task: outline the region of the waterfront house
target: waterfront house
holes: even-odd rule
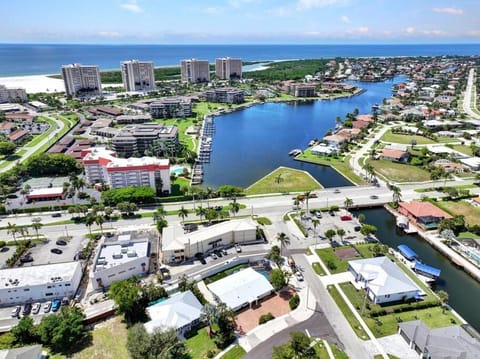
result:
[[[440,328],[431,329],[427,327],[423,321],[419,320],[399,323],[399,334],[407,343],[412,348],[423,358],[439,359],[456,358],[478,358],[480,351],[480,343],[477,337],[470,334],[464,326],[456,325]]]
[[[393,262],[387,257],[377,257],[350,261],[348,270],[352,273],[356,282],[362,284],[367,292],[367,296],[373,303],[378,304],[402,301],[410,299],[420,298],[422,293],[419,287]]]
[[[398,210],[402,214],[406,216],[416,224],[423,228],[427,230],[435,229],[438,227],[438,223],[442,220],[452,218],[452,216],[446,212],[435,206],[429,202],[410,201],[412,202],[400,202]]]
[[[197,325],[200,321],[203,306],[198,300],[192,292],[189,289],[188,291],[175,293],[169,298],[159,302],[151,306],[147,307],[146,311],[151,320],[145,323],[144,326],[148,333],[152,333],[157,330],[162,331],[172,329],[176,331],[178,335],[183,335]]]
[[[29,136],[29,132],[23,129],[17,129],[9,134],[8,136],[9,140],[16,144],[19,144]]]
[[[409,156],[410,156],[408,152],[406,151],[396,149],[388,148],[384,148],[381,155],[382,159],[392,161],[405,163],[408,162]]]

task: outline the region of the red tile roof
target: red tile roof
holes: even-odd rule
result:
[[[29,132],[25,130],[21,129],[18,129],[13,132],[8,136],[11,141],[15,141],[27,135],[28,135]]]
[[[400,159],[405,156],[408,156],[408,152],[402,150],[385,148],[382,151],[382,156],[385,157],[397,159]]]
[[[452,216],[446,212],[435,206],[429,202],[424,202],[413,201],[409,202],[403,202],[399,203],[400,208],[403,209],[416,218],[430,216],[440,218],[452,218]]]

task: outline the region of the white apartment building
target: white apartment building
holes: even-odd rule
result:
[[[91,281],[94,289],[110,286],[113,282],[127,279],[135,275],[147,275],[149,268],[150,244],[149,238],[146,236],[142,238],[133,239],[131,234],[121,234],[113,241],[109,241],[101,244],[94,261],[94,265],[91,274]]]
[[[122,79],[124,87],[127,92],[132,91],[151,91],[155,89],[154,66],[153,62],[142,61],[136,60],[129,60],[121,63],[121,69]]]
[[[190,82],[194,83],[203,82],[210,82],[210,71],[209,64],[208,60],[198,60],[193,58],[191,59],[181,61],[181,78],[182,82]]]
[[[73,297],[77,291],[82,275],[82,268],[80,262],[69,262],[62,263],[4,269],[0,270],[0,306],[7,306],[17,304],[21,304],[29,302],[58,299],[65,297]]]
[[[143,157],[139,158],[131,157],[127,159],[121,158],[117,158],[115,152],[102,148],[95,147],[82,151],[82,162],[84,166],[87,179],[91,183],[107,183],[112,189],[133,186],[149,186],[161,192],[170,192],[170,167],[168,159],[159,159],[152,157]]]
[[[227,57],[225,58],[217,58],[215,64],[215,69],[216,77],[223,80],[238,79],[242,79],[242,60],[234,58]]]
[[[62,66],[62,75],[65,85],[66,94],[73,97],[92,96],[101,95],[102,91],[99,68],[100,67],[92,65],[70,64]]]
[[[0,103],[13,102],[26,102],[28,98],[27,99],[27,94],[25,89],[21,88],[8,88],[4,85],[0,85]]]

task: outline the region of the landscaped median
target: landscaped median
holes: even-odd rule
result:
[[[425,294],[422,301],[404,301],[391,303],[375,304],[367,297],[364,289],[358,289],[350,282],[339,283],[339,287],[348,299],[375,337],[381,337],[397,333],[399,323],[408,321],[421,320],[430,328],[435,328],[449,326],[453,324],[458,324],[462,321],[452,312],[443,307],[439,299],[426,284],[421,281],[411,270],[398,260],[389,254],[385,253]],[[318,256],[332,274],[347,272],[350,260],[374,257],[378,250],[375,244],[362,244],[359,245],[315,250]],[[331,284],[327,289],[359,338],[368,340],[368,336],[364,331],[354,314],[340,294],[339,290]]]

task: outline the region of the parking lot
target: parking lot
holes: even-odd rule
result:
[[[57,242],[60,239],[52,238],[41,244],[37,244],[27,252],[33,258],[32,262],[25,263],[22,265],[27,266],[40,265],[67,262],[73,261],[76,254],[78,252],[83,248],[87,240],[84,236],[74,236],[68,241],[63,238],[61,239],[67,241],[66,245],[58,245]],[[58,254],[52,252],[52,249],[58,249],[62,252]]]

